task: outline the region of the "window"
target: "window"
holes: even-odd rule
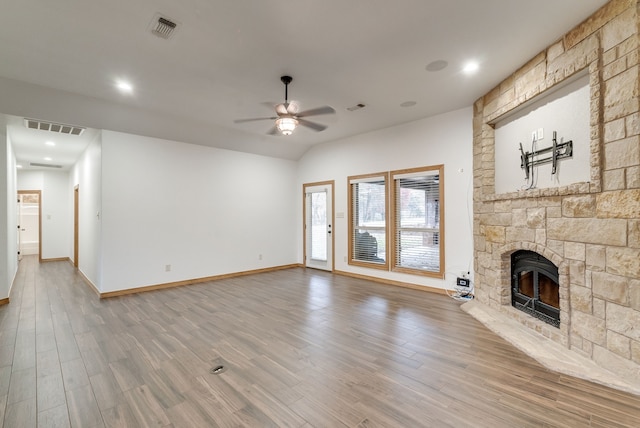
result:
[[[387,245],[387,189],[388,173],[349,177],[349,195],[350,207],[349,216],[350,220],[349,225],[349,263],[388,270]]]
[[[443,201],[443,189],[444,165],[390,172],[392,185],[391,194],[393,257],[391,266],[393,270],[439,277],[444,277],[444,268]]]
[[[428,167],[349,177],[349,264],[413,274],[444,278],[444,166],[438,165]]]

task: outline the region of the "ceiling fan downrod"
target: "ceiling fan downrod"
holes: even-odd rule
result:
[[[288,104],[288,83],[289,85],[292,81],[292,77],[287,75],[283,76],[281,76],[281,81],[284,83],[285,87],[285,103]]]

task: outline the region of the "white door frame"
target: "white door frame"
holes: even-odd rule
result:
[[[335,233],[334,196],[334,180],[321,182],[303,184],[303,258],[305,267],[321,269],[332,272],[334,267],[335,241],[334,237]],[[324,187],[328,194],[327,202],[330,208],[326,214],[327,216],[327,258],[326,262],[312,260],[308,254],[307,229],[307,194],[315,188],[319,189]]]

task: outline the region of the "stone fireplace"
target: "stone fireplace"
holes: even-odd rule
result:
[[[557,344],[569,354],[577,353],[609,371],[640,384],[640,121],[639,20],[640,0],[612,0],[592,16],[535,57],[474,104],[474,199],[475,303],[504,316]],[[506,193],[496,193],[495,123],[545,92],[551,91],[580,74],[588,74],[589,98],[589,141],[581,143],[589,145],[589,180],[543,188],[533,187]],[[513,266],[529,256],[532,261],[545,261],[544,268]],[[542,308],[540,316],[516,306]],[[550,323],[546,316],[558,319]]]

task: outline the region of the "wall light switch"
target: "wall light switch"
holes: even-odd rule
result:
[[[542,140],[544,137],[544,133],[543,128],[539,128],[537,131],[537,140]]]

